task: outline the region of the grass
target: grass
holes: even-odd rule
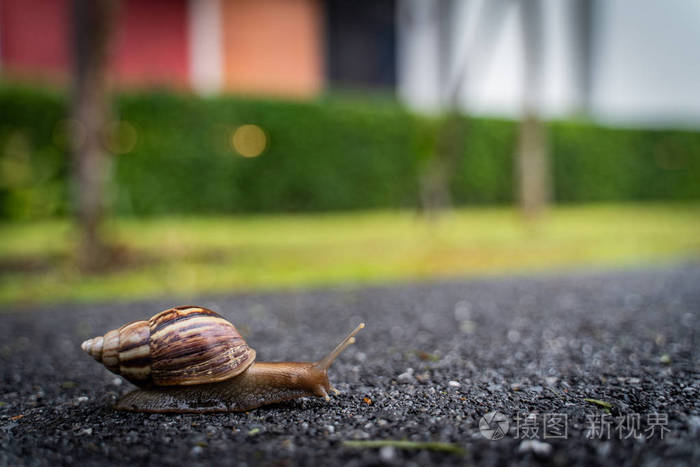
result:
[[[113,220],[107,229],[110,240],[124,248],[120,264],[100,275],[82,275],[72,266],[71,253],[75,245],[75,233],[68,221],[60,220],[0,225],[0,304],[22,304],[63,301],[125,300],[155,296],[187,297],[207,293],[348,283],[360,284],[398,280],[533,272],[574,267],[631,266],[683,259],[700,259],[700,204],[612,205],[555,207],[537,224],[523,222],[512,208],[460,209],[429,223],[411,211],[240,217],[204,217]]]

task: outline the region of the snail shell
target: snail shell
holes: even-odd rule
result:
[[[111,371],[142,387],[192,385],[222,381],[233,377],[243,372],[254,362],[256,354],[246,343],[233,325],[215,312],[201,307],[183,306],[162,311],[147,321],[134,321],[100,336],[83,342],[81,348]]]

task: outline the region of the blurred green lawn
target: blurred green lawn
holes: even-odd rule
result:
[[[69,221],[63,220],[0,225],[0,304],[66,301],[127,300],[154,296],[190,297],[203,293],[314,286],[325,284],[368,283],[398,280],[516,273],[588,266],[635,266],[667,261],[700,259],[700,204],[616,204],[554,207],[538,224],[524,223],[513,208],[459,209],[431,223],[411,211],[232,217],[197,217],[112,220],[108,230],[110,239],[123,248],[119,265],[101,275],[81,275],[72,265],[71,256],[75,235]]]

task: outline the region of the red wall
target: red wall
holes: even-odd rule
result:
[[[0,65],[3,70],[42,77],[52,77],[65,75],[69,64],[69,29],[70,1],[64,0],[0,0]]]
[[[113,41],[112,71],[118,83],[132,85],[166,84],[176,86],[185,86],[188,82],[188,55],[187,0],[124,0],[121,4],[118,27]],[[71,53],[71,0],[0,0],[0,69],[12,73],[42,78],[50,78],[67,75],[70,69]]]
[[[126,84],[167,84],[184,87],[188,82],[188,51],[187,0],[126,0],[122,3],[121,26],[114,43],[115,53],[113,66],[118,82]]]

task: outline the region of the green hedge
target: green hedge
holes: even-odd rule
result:
[[[251,100],[230,97],[204,98],[168,93],[124,94],[115,100],[116,115],[136,131],[135,145],[115,143],[130,151],[114,156],[114,180],[110,192],[113,212],[130,215],[189,213],[282,212],[411,207],[418,205],[420,177],[433,152],[439,121],[411,114],[391,101],[365,102],[331,99],[306,102]],[[621,130],[570,122],[557,122],[550,125],[555,200],[565,202],[700,198],[700,132]],[[62,94],[7,85],[0,86],[0,218],[33,218],[67,214],[70,205],[69,172],[65,128],[66,99]],[[464,152],[449,184],[456,204],[508,203],[513,201],[513,157],[516,125],[508,120],[468,119]],[[240,157],[230,144],[234,129],[248,122],[261,126],[268,136],[268,145],[262,156],[251,158]]]
[[[29,89],[0,87],[0,218],[32,218],[43,217],[66,212],[69,196],[67,178],[69,174],[69,165],[66,157],[65,144],[55,130],[58,122],[64,119],[64,108],[63,99],[57,94],[36,91]]]
[[[684,200],[700,198],[700,133],[688,131],[611,129],[570,122],[558,122],[551,125],[550,137],[553,154],[553,172],[556,200],[564,202],[622,200]]]

